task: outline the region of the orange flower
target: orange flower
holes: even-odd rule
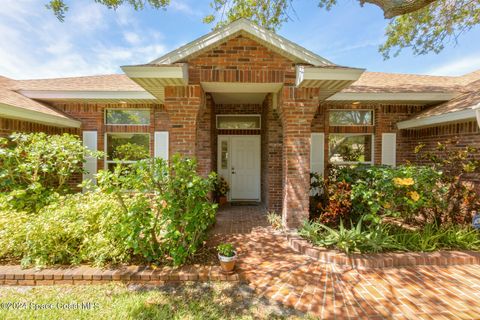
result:
[[[396,186],[409,186],[414,185],[415,182],[414,182],[413,178],[394,178],[393,181]]]
[[[417,201],[420,199],[420,195],[415,191],[411,191],[413,192],[409,192],[408,194],[412,200],[416,202]]]

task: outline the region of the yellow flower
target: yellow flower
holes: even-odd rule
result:
[[[395,185],[398,186],[410,186],[414,184],[415,183],[413,179],[414,178],[394,178],[393,180]]]
[[[384,203],[384,208],[386,209],[390,209],[391,208],[391,204],[390,203],[386,203],[385,205]]]
[[[416,202],[417,201],[420,199],[420,195],[415,191],[411,191],[413,192],[409,192],[408,194],[412,200]]]

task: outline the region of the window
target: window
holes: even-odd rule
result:
[[[150,157],[150,135],[143,133],[106,133],[105,150],[106,150],[105,157],[106,166],[110,169],[114,167],[116,163],[131,163]]]
[[[260,115],[217,115],[217,129],[260,129],[261,127],[260,123],[261,123]]]
[[[373,135],[369,134],[329,134],[329,162],[333,164],[357,164],[355,163],[373,164]]]
[[[373,110],[330,110],[329,115],[329,124],[332,126],[357,126],[355,125],[362,126],[373,125]]]
[[[150,125],[150,110],[140,109],[106,109],[105,114],[105,123],[108,125]]]
[[[221,168],[224,169],[228,169],[228,142],[227,140],[223,140],[222,142],[221,140]]]

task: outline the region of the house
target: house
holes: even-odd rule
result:
[[[90,178],[99,169],[107,168],[113,164],[117,147],[126,143],[133,143],[143,147],[153,156],[166,158],[175,153],[197,157],[201,175],[214,170],[226,178],[231,188],[229,199],[237,201],[245,200],[261,202],[266,208],[282,212],[285,225],[296,226],[309,215],[309,171],[322,172],[327,163],[361,163],[393,165],[414,159],[413,148],[421,141],[432,147],[436,142],[458,136],[461,143],[479,145],[480,137],[474,108],[480,101],[480,71],[457,77],[396,74],[369,72],[363,69],[340,66],[282,37],[255,25],[247,20],[241,19],[189,43],[147,64],[122,67],[124,74],[38,80],[14,80],[0,77],[0,134],[5,135],[14,131],[43,131],[51,133],[69,132],[79,134],[88,148],[105,151],[105,158],[100,160],[89,159],[86,165]]]

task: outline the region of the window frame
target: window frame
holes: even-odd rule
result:
[[[328,163],[331,164],[340,166],[345,165],[356,165],[360,164],[369,165],[374,165],[375,161],[374,157],[375,155],[375,134],[371,133],[329,133],[327,139],[328,148],[327,151],[327,155]],[[371,136],[371,161],[351,161],[333,162],[329,159],[331,158],[330,153],[330,136],[332,135],[347,136]]]
[[[148,137],[148,152],[151,158],[151,143],[152,139],[151,138],[151,134],[147,132],[105,132],[104,137],[104,169],[108,171],[108,164],[114,163],[112,164],[122,163],[129,164],[138,162],[140,160],[108,160],[108,136],[109,134],[118,135],[147,135]]]
[[[215,128],[218,130],[261,130],[262,128],[262,119],[260,114],[217,114],[216,117]],[[258,128],[247,128],[243,129],[231,128],[219,128],[219,117],[239,117],[237,118],[246,117],[255,117],[259,119],[259,124]]]
[[[338,127],[371,127],[375,126],[375,110],[366,108],[364,109],[329,109],[328,112],[328,122],[329,126]],[[371,124],[332,124],[330,120],[330,113],[333,112],[338,112],[341,111],[345,111],[343,112],[354,111],[369,111],[371,114],[372,119]]]
[[[104,111],[104,125],[109,126],[139,126],[143,127],[152,125],[151,124],[151,112],[152,112],[150,108],[105,108]],[[121,124],[119,123],[115,124],[107,123],[107,112],[112,110],[131,111],[149,111],[148,124]]]

